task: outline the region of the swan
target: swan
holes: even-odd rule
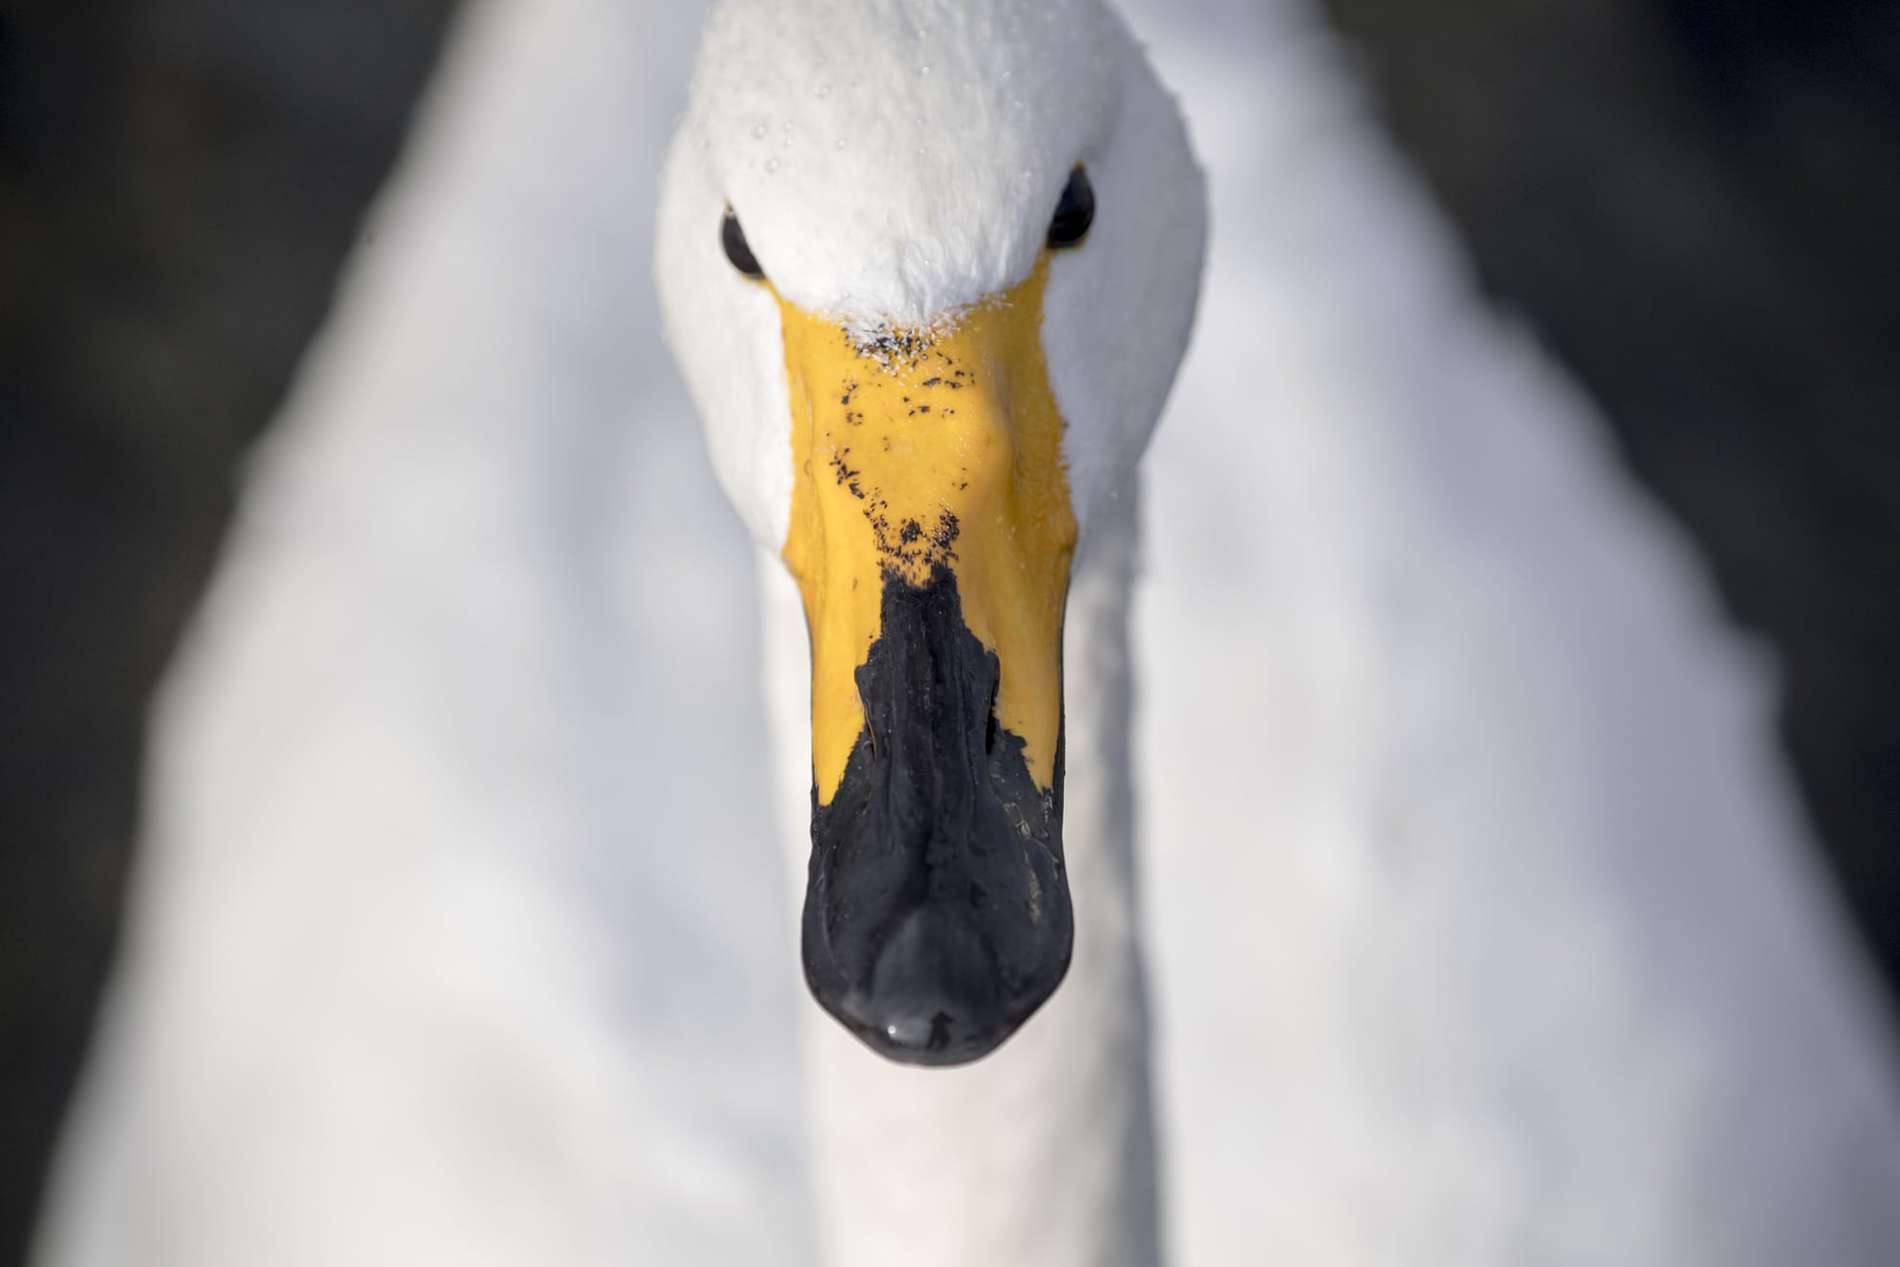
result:
[[[715,11],[666,175],[657,266],[671,341],[708,430],[714,466],[759,549],[781,813],[803,876],[805,976],[839,1026],[806,1013],[819,1241],[837,1262],[1158,1261],[1157,1179],[1131,820],[1129,640],[1140,458],[1192,310],[1202,212],[1192,157],[1140,61],[1091,50],[1093,22],[1114,23],[1103,6],[729,4]],[[1198,1262],[1298,1246],[1312,1260],[1880,1262],[1900,1234],[1882,1196],[1900,1175],[1892,1061],[1824,902],[1799,864],[1799,829],[1771,791],[1746,675],[1705,632],[1665,538],[1571,438],[1590,426],[1556,377],[1418,270],[1394,304],[1418,335],[1362,300],[1338,328],[1363,333],[1394,365],[1386,380],[1444,401],[1452,416],[1384,432],[1390,406],[1367,393],[1304,430],[1272,416],[1274,370],[1317,336],[1284,319],[1259,345],[1260,314],[1229,311],[1219,357],[1250,374],[1205,412],[1240,408],[1257,426],[1218,433],[1240,450],[1278,433],[1306,447],[1241,465],[1204,450],[1162,533],[1217,506],[1226,530],[1199,549],[1223,560],[1215,587],[1169,613],[1209,611],[1231,585],[1288,593],[1277,649],[1329,692],[1309,707],[1356,719],[1359,731],[1312,727],[1344,778],[1322,800],[1247,765],[1274,737],[1295,734],[1244,688],[1249,649],[1189,655],[1200,620],[1180,618],[1152,650],[1164,687],[1200,693],[1197,710],[1157,709],[1225,738],[1174,734],[1152,767],[1174,812],[1157,814],[1150,875],[1189,871],[1198,858],[1220,915],[1175,938],[1203,946],[1192,971],[1206,1033],[1237,1031],[1256,1065],[1208,1062],[1209,1040],[1176,1043],[1219,1075],[1176,1083],[1175,1101],[1211,1140],[1229,1097],[1254,1091],[1289,1048],[1336,1052],[1338,1061],[1281,1081],[1277,1114],[1234,1117],[1257,1132],[1300,1120],[1300,1089],[1346,1106],[1311,1161],[1363,1139],[1373,1157],[1346,1157],[1312,1185],[1290,1149],[1228,1143],[1217,1172],[1183,1149],[1183,1231]],[[1010,1040],[1020,1011],[969,983],[987,972],[1028,980],[1032,1009],[1049,981],[956,926],[963,894],[838,870],[868,850],[838,840],[831,800],[863,775],[900,797],[903,765],[962,750],[933,730],[920,756],[887,703],[890,666],[925,659],[958,685],[915,622],[892,631],[893,595],[939,583],[900,551],[892,564],[840,563],[839,532],[878,548],[886,479],[901,479],[866,449],[930,426],[917,388],[968,354],[969,328],[1044,303],[1042,338],[1077,541],[1060,698],[1040,718],[1007,698],[1020,640],[983,636],[1003,675],[990,726],[1024,736],[1035,786],[1064,796],[1060,828],[1075,890],[1071,978]],[[1276,1042],[1261,1003],[1233,997],[1283,976],[1273,928],[1343,931],[1330,1001],[1288,1010],[1316,1022]],[[1333,841],[1337,871],[1310,906],[1276,903],[1291,876],[1272,854],[1304,839]],[[893,498],[928,540],[955,494],[913,487]],[[872,1059],[853,1038],[903,1062],[990,1053],[971,1068],[926,1076]],[[1278,278],[1315,300],[1337,290],[1307,260],[1277,258]],[[1296,554],[1248,571],[1246,560],[1282,542],[1313,545],[1337,570],[1317,576]],[[1046,98],[997,119],[992,100],[1034,67]],[[1067,786],[1033,766],[1065,707]],[[1086,177],[1099,228],[1071,244],[1063,221]],[[858,828],[902,850],[874,796],[850,801]],[[1235,1216],[1254,1203],[1309,1241],[1263,1238]],[[1392,191],[1361,179],[1346,221],[1378,217]],[[1384,1197],[1368,1226],[1339,1195],[1363,1184]],[[1276,1170],[1321,1216],[1258,1188]],[[1230,224],[1295,197],[1262,187]],[[902,408],[881,425],[866,383],[898,394]],[[1225,798],[1229,811],[1195,833],[1196,802]],[[916,365],[880,363],[892,338],[920,349]],[[1104,106],[1079,87],[1099,75],[1122,101]],[[837,589],[856,588],[856,624],[837,618]],[[1462,396],[1424,374],[1470,372]],[[1008,32],[971,58],[958,38]],[[992,696],[966,688],[966,727]]]
[[[476,0],[326,333],[254,461],[225,559],[157,706],[140,861],[125,951],[35,1255],[41,1264],[627,1263],[1051,1261],[1567,1264],[1884,1263],[1892,1254],[1900,1152],[1891,1062],[1799,851],[1802,828],[1770,755],[1766,674],[1723,636],[1687,552],[1618,479],[1584,403],[1530,341],[1479,308],[1447,234],[1365,122],[1345,76],[1298,6],[1126,5],[1196,125],[1216,225],[1194,344],[1136,490],[1068,462],[1077,543],[1066,610],[1064,848],[1075,922],[1067,978],[992,1051],[957,1069],[897,1065],[804,995],[797,910],[810,874],[813,766],[806,600],[783,562],[790,396],[776,287],[796,304],[799,206],[702,185],[763,137],[671,133],[702,10],[670,2]],[[675,395],[646,293],[656,171],[667,144],[688,173],[662,200],[708,293],[671,298],[670,337],[699,395],[758,396],[752,440],[700,400],[721,479],[752,533],[733,528]],[[1142,204],[1188,184],[1113,196],[1114,162],[1081,153],[1096,206],[1088,237],[1042,265],[1046,313]],[[1042,329],[1050,394],[1073,428],[1091,415],[1082,332],[1134,328],[1102,302]],[[928,266],[868,257],[853,293],[903,318],[981,303]],[[754,63],[724,70],[739,98],[775,84],[825,101],[863,67],[797,81]],[[770,107],[776,177],[807,144],[802,102]],[[1071,153],[1034,169],[1042,243],[1075,168]],[[941,145],[903,113],[855,119],[845,147],[883,131]],[[762,274],[742,277],[724,246],[726,200]],[[1028,258],[967,278],[971,291],[1036,277]],[[799,5],[825,24],[913,9]],[[775,741],[768,752],[750,695],[760,658]],[[762,861],[775,820],[789,845],[789,877]],[[756,554],[756,597],[734,572]]]
[[[807,872],[801,955],[812,994],[851,1037],[897,1064],[983,1064],[930,1077],[879,1063],[823,1026],[806,1043],[822,1242],[838,1263],[1148,1263],[1159,1257],[1152,1104],[1131,842],[1127,627],[1139,461],[1183,354],[1198,290],[1205,234],[1204,184],[1178,110],[1117,14],[1101,1],[831,4],[731,0],[711,12],[685,117],[663,173],[655,265],[667,331],[704,422],[715,470],[758,547],[785,822],[810,824],[790,842],[794,868]]]

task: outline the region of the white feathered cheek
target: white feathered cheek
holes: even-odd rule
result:
[[[791,476],[782,456],[788,451],[790,426],[778,308],[767,289],[735,269],[724,251],[720,233],[723,202],[711,173],[706,171],[689,129],[683,129],[669,160],[656,242],[655,276],[663,299],[667,336],[701,419],[710,459],[720,486],[759,546],[775,552],[782,546],[790,504]]]

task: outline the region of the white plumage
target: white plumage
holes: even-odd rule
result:
[[[1900,1127],[1892,1060],[1810,857],[1770,730],[1768,672],[1723,629],[1693,558],[1615,471],[1590,410],[1528,340],[1479,308],[1446,233],[1372,131],[1305,10],[1208,2],[1135,8],[1209,166],[1215,230],[1197,339],[1145,470],[1145,579],[1136,592],[1136,801],[1157,1048],[1164,1235],[1175,1262],[1210,1263],[1883,1264],[1899,1243]],[[168,686],[156,730],[134,928],[38,1253],[42,1263],[799,1263],[840,1238],[812,1215],[790,890],[773,844],[745,544],[714,488],[662,352],[646,277],[653,183],[700,14],[686,5],[476,4],[334,321],[254,471],[222,572]]]

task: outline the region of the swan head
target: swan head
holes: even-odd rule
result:
[[[820,1004],[877,1051],[910,1064],[956,1064],[992,1051],[1052,994],[1067,969],[1074,926],[1063,856],[1062,626],[1072,565],[1115,498],[1129,486],[1184,349],[1196,300],[1205,232],[1204,186],[1177,110],[1118,17],[1097,0],[727,0],[713,10],[663,180],[655,263],[669,341],[702,416],[717,477],[759,544],[781,558],[800,585],[812,644],[812,849],[802,931],[805,976]]]

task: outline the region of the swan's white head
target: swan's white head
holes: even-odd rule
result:
[[[1053,991],[1067,965],[1072,926],[1061,848],[1061,625],[1072,558],[1104,504],[1130,482],[1184,349],[1197,294],[1205,231],[1204,187],[1177,111],[1118,17],[1099,0],[725,0],[713,11],[664,179],[656,265],[669,338],[705,422],[716,473],[758,542],[783,556],[800,583],[813,640],[813,855],[804,931],[806,976],[824,1006],[883,1053],[919,1063],[955,1063],[990,1051]]]

